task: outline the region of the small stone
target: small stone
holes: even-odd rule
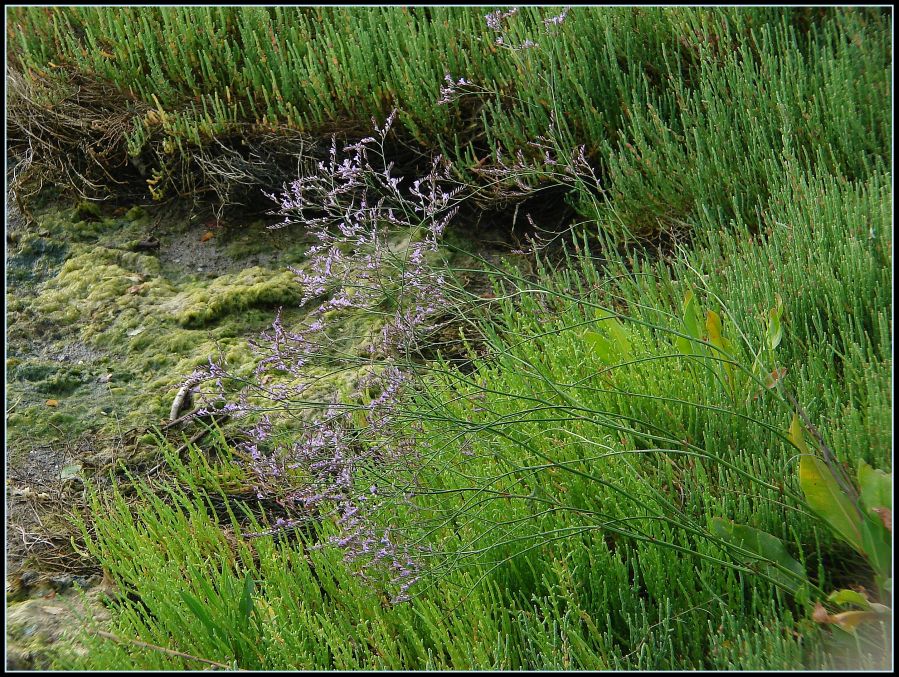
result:
[[[21,582],[23,586],[28,587],[33,586],[37,581],[40,575],[35,571],[29,570],[22,573],[20,577]]]
[[[95,574],[90,576],[74,576],[72,580],[73,584],[82,589],[87,589],[98,584],[103,578],[99,575]]]
[[[20,635],[25,638],[29,637],[33,635],[37,632],[38,628],[37,624],[31,623],[33,624],[28,624],[22,627],[20,631]]]
[[[58,592],[65,590],[72,586],[74,579],[72,576],[66,575],[60,575],[49,578],[49,582],[51,587]]]
[[[75,480],[82,481],[79,474],[82,469],[82,465],[78,462],[74,462],[62,468],[60,475],[60,479],[63,481],[70,481]]]

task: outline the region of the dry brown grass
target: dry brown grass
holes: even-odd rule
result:
[[[117,189],[133,184],[136,174],[127,156],[127,135],[132,129],[133,119],[147,110],[146,105],[124,94],[110,85],[70,72],[43,78],[33,72],[25,74],[8,66],[7,71],[9,150],[16,162],[11,185],[22,209],[26,198],[37,193],[46,184],[51,183],[65,188],[81,198],[106,199]]]

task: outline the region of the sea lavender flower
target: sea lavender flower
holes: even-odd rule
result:
[[[497,32],[505,30],[504,24],[507,19],[515,15],[519,12],[519,8],[515,7],[505,12],[499,9],[484,16],[488,27]]]
[[[562,24],[565,20],[571,8],[567,6],[559,15],[548,18],[543,20],[544,25],[548,28],[554,26],[558,26]]]
[[[450,74],[446,72],[445,79],[446,85],[441,87],[441,98],[437,101],[440,105],[450,103],[463,93],[459,91],[458,87],[469,87],[472,83],[463,77],[455,81]]]
[[[236,446],[252,473],[257,496],[275,500],[290,514],[331,516],[339,530],[330,543],[344,550],[347,560],[359,562],[363,575],[391,562],[405,563],[391,569],[403,600],[416,577],[411,555],[392,534],[371,518],[386,499],[382,486],[371,482],[370,468],[401,470],[418,462],[419,448],[411,438],[398,436],[391,428],[398,404],[414,382],[413,375],[390,356],[410,354],[422,338],[442,327],[439,317],[450,307],[445,278],[429,264],[449,223],[457,215],[462,188],[453,178],[451,164],[439,155],[422,177],[395,176],[393,163],[385,160],[384,143],[397,117],[394,110],[381,126],[373,120],[375,135],[338,146],[336,136],[316,170],[287,184],[280,195],[271,195],[283,220],[277,227],[301,223],[312,240],[304,266],[290,268],[301,287],[301,304],[314,304],[301,327],[287,327],[281,308],[267,331],[249,343],[259,357],[253,376],[240,391],[237,401],[219,410],[247,415],[263,408],[268,412],[242,431],[247,438]],[[336,400],[314,411],[307,399],[319,378],[314,371],[319,364],[332,368],[346,360],[330,337],[332,324],[343,312],[365,313],[382,318],[385,298],[394,308],[368,342],[369,353],[385,360],[380,367],[374,366],[357,380],[356,389],[374,394],[365,405],[347,406]],[[280,439],[273,433],[277,409],[293,416],[304,411],[303,432],[291,440]],[[217,382],[219,398],[224,395],[223,381],[228,374],[222,365],[211,363],[202,375]],[[447,77],[447,83],[456,91],[472,84],[464,78]],[[419,233],[413,240],[397,246],[396,232]],[[361,421],[352,412],[363,413],[365,443],[356,443]],[[275,523],[275,530],[298,522],[292,516]]]

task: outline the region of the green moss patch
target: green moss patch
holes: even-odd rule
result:
[[[223,275],[214,279],[209,284],[199,284],[178,294],[164,306],[164,310],[172,316],[179,325],[186,327],[202,327],[218,320],[226,315],[256,307],[270,307],[296,305],[301,297],[300,289],[292,274],[288,271],[277,273],[257,266],[233,274]]]
[[[102,219],[102,214],[98,204],[86,200],[78,203],[74,210],[74,219],[77,221],[98,221]]]
[[[68,445],[88,434],[96,440],[96,454],[113,449],[123,452],[120,440],[131,431],[138,440],[143,429],[166,422],[173,398],[185,378],[197,368],[223,358],[228,368],[243,378],[251,374],[257,358],[246,341],[269,327],[279,307],[287,326],[299,326],[307,312],[298,306],[302,289],[285,265],[302,265],[303,238],[294,232],[268,230],[262,222],[216,229],[214,239],[202,241],[205,225],[182,218],[151,218],[143,207],[131,208],[121,218],[74,222],[75,210],[50,204],[35,213],[37,235],[26,232],[10,255],[10,286],[7,297],[11,331],[7,370],[11,410],[7,421],[12,456],[21,460],[32,444]],[[348,316],[336,318],[335,336],[344,350],[360,349],[373,328],[373,318]],[[348,373],[332,374],[323,369],[314,394],[324,400],[333,390],[349,391],[356,376]],[[153,237],[161,243],[159,250],[129,251],[129,244]],[[196,263],[201,252],[222,265],[198,272]],[[87,243],[76,232],[87,227],[96,240]]]

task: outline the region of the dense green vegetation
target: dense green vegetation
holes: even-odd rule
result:
[[[153,191],[207,189],[225,180],[264,182],[275,177],[274,168],[252,165],[247,152],[279,160],[264,140],[269,133],[319,135],[333,131],[360,136],[370,132],[370,117],[382,118],[399,106],[401,139],[429,155],[440,150],[458,162],[460,171],[490,167],[497,153],[536,152],[526,144],[545,134],[555,111],[562,146],[585,145],[612,197],[597,216],[605,226],[649,235],[712,209],[712,219],[752,218],[786,164],[801,172],[823,170],[852,181],[889,166],[889,19],[879,10],[776,9],[772,8],[694,9],[611,8],[573,14],[550,35],[542,31],[542,19],[554,13],[546,8],[523,8],[504,36],[507,46],[533,37],[542,47],[511,53],[493,44],[497,34],[485,25],[483,8],[426,8],[123,8],[115,13],[99,8],[35,8],[15,10],[10,17],[10,56],[21,77],[11,80],[13,139],[65,153],[87,134],[94,144],[80,171],[103,185],[122,178],[124,154],[142,159]],[[457,105],[436,105],[445,72],[474,84]],[[47,103],[57,112],[39,129],[28,117],[47,118]],[[110,85],[94,104],[91,82]],[[225,166],[223,146],[240,152]],[[106,176],[88,160],[99,159]],[[580,210],[592,214],[589,200]]]
[[[447,154],[477,197],[499,207],[561,184],[578,220],[563,247],[526,270],[519,255],[501,264],[458,256],[494,284],[492,294],[470,295],[465,368],[439,355],[425,367],[395,424],[420,452],[415,466],[371,465],[354,478],[363,494],[371,486],[385,500],[375,519],[427,554],[428,566],[408,602],[394,603],[387,580],[363,578],[328,541],[338,527],[328,519],[308,519],[300,529],[262,536],[279,510],[252,499],[255,480],[224,434],[211,451],[190,446],[185,458],[162,446],[171,477],[93,496],[92,519],[81,523],[86,548],[120,587],[110,633],[76,638],[89,652],[58,660],[63,668],[197,669],[205,662],[251,669],[772,669],[885,666],[891,653],[883,548],[892,533],[869,509],[864,463],[891,473],[891,15],[875,9],[575,9],[559,26],[542,23],[559,10],[525,8],[508,23],[503,46],[536,40],[535,49],[503,50],[479,8],[121,8],[28,8],[11,14],[19,110],[41,116],[34,101],[56,102],[81,81],[121,93],[120,143],[96,168],[126,153],[152,165],[151,192],[186,188],[176,176],[215,145],[258,144],[265,134],[317,139],[334,131],[356,140],[397,106],[397,153]],[[800,455],[861,478],[864,545],[845,535],[857,522],[822,511],[806,466],[800,478]],[[245,302],[209,286],[207,299],[184,298],[173,316],[185,331],[205,324]],[[600,185],[562,181],[559,167],[541,158],[548,147],[562,163],[583,143]],[[529,170],[519,196],[488,181],[521,148]],[[446,72],[473,83],[457,101],[436,105]],[[851,595],[828,599],[829,592],[862,587],[853,600],[868,616],[837,616]],[[286,296],[282,279],[246,285],[247,293]],[[72,147],[67,133],[43,138],[48,154]],[[66,311],[67,276],[57,279],[54,312]],[[13,137],[29,127],[12,116]]]

